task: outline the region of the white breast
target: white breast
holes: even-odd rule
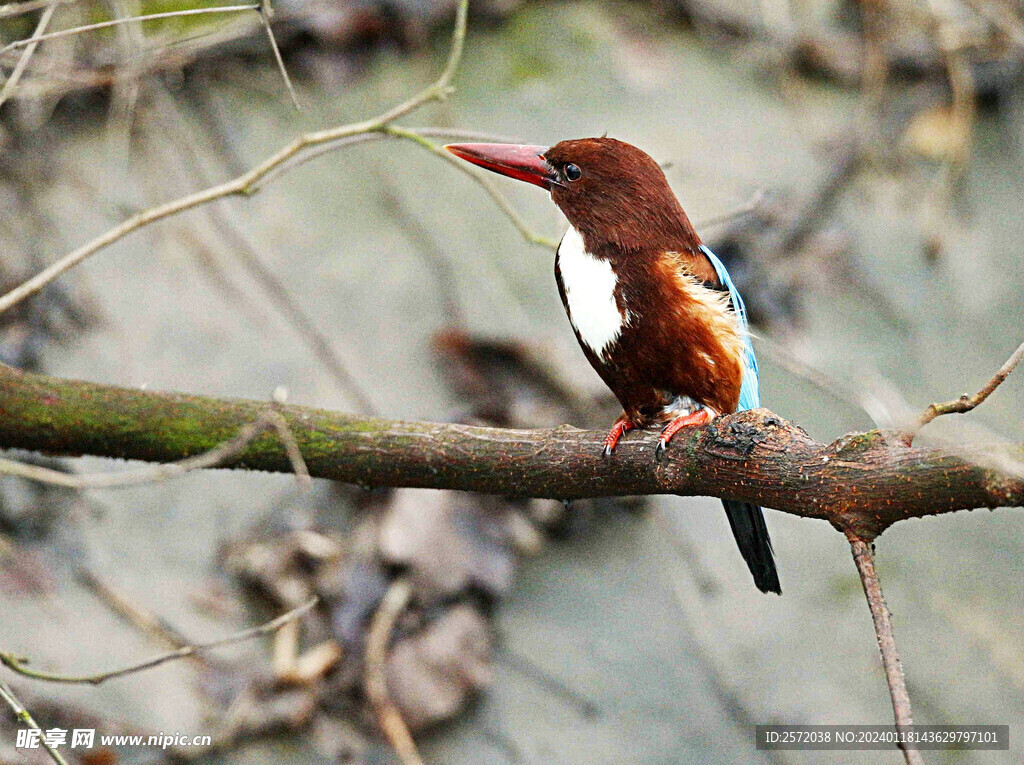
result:
[[[624,317],[618,307],[615,295],[617,278],[609,261],[593,256],[586,251],[582,236],[571,226],[558,246],[557,265],[566,297],[569,319],[585,344],[600,357],[618,339],[624,324],[628,322],[628,311]]]

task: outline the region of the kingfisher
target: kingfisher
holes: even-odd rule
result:
[[[564,140],[552,146],[468,143],[446,145],[447,151],[482,168],[544,188],[571,224],[556,249],[555,276],[561,300],[584,355],[624,408],[604,441],[603,454],[610,459],[622,436],[632,429],[662,428],[654,456],[660,459],[674,436],[683,428],[704,426],[718,416],[760,406],[758,368],[750,338],[745,305],[724,264],[702,243],[657,162],[637,147],[610,137]],[[749,503],[723,499],[726,514],[741,553],[759,590],[782,594],[762,507]]]

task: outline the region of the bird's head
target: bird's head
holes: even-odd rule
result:
[[[646,153],[633,145],[612,138],[603,137],[562,141],[550,147],[507,144],[452,144],[444,147],[460,158],[497,173],[535,184],[550,191],[553,200],[580,234],[590,252],[609,244],[623,250],[641,250],[656,240],[660,246],[683,250],[697,247],[700,242],[658,164]]]

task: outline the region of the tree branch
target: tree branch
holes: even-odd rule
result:
[[[10,76],[0,90],[0,106],[4,103],[16,87],[35,51],[38,44],[39,35],[42,35],[48,25],[57,6],[56,1],[47,6],[40,18],[31,41],[27,43],[25,49]]]
[[[13,2],[7,3],[0,7],[0,19],[8,18],[17,15],[28,13],[45,8],[51,5],[56,6],[75,2],[77,0],[26,0],[23,2]]]
[[[0,700],[7,704],[19,720],[28,727],[39,732],[40,742],[48,753],[52,760],[60,765],[69,765],[56,748],[47,743],[44,732],[27,708],[23,705],[10,687],[0,677]]]
[[[293,104],[297,111],[302,111],[295,90],[288,72],[270,22],[273,15],[273,9],[269,0],[261,0],[259,7],[260,18],[265,31],[277,64]]]
[[[150,208],[136,214],[64,256],[0,298],[0,313],[36,293],[59,276],[102,249],[143,227],[163,219],[226,197],[255,194],[275,169],[297,156],[307,154],[310,149],[327,144],[345,145],[344,139],[382,131],[390,123],[406,115],[426,103],[446,99],[452,90],[450,81],[461,59],[466,31],[468,0],[461,0],[457,7],[455,30],[445,69],[435,82],[405,101],[377,116],[363,121],[303,134],[248,171],[234,179]]]
[[[1024,474],[1002,466],[1024,463],[1024,443],[956,447],[908,447],[881,430],[846,436],[829,445],[814,441],[803,430],[762,409],[722,418],[675,441],[662,462],[654,460],[655,433],[629,435],[611,460],[600,457],[604,433],[565,427],[543,430],[519,430],[367,418],[283,404],[278,409],[288,426],[312,476],[371,486],[440,488],[519,496],[570,498],[648,494],[705,495],[753,502],[796,515],[825,520],[868,541],[899,520],[971,508],[1024,506]],[[47,377],[0,366],[0,448],[21,448],[68,456],[91,455],[159,462],[175,461],[217,448],[267,409],[264,402],[143,391]],[[267,432],[222,466],[288,473],[293,467],[279,438]]]
[[[206,452],[175,462],[134,471],[88,474],[71,474],[31,464],[0,458],[0,474],[11,475],[46,484],[79,490],[129,487],[147,483],[161,482],[178,477],[195,470],[214,468],[238,454],[260,434],[270,429],[275,429],[287,450],[300,487],[305,487],[309,480],[309,475],[297,445],[287,428],[286,422],[276,411],[267,410],[254,422],[244,425],[233,438]]]
[[[245,4],[247,5],[220,6],[179,10],[115,19],[43,34],[39,30],[31,37],[16,41],[0,48],[0,55],[22,47],[33,47],[41,41],[62,38],[97,30],[134,22],[141,22],[185,16],[216,13],[226,13],[259,10],[260,4]]]
[[[82,676],[58,674],[34,669],[28,666],[26,660],[5,652],[0,652],[0,664],[20,675],[40,681],[64,684],[81,684],[98,685],[110,680],[154,668],[165,663],[208,651],[223,646],[233,644],[275,632],[285,625],[298,619],[315,606],[318,602],[318,598],[314,597],[299,606],[261,625],[240,631],[226,637],[203,643],[188,644],[140,662],[102,673]]]
[[[846,532],[871,613],[879,649],[893,707],[895,724],[899,727],[913,725],[911,706],[891,621],[891,614],[886,603],[874,565],[870,542],[860,538],[855,534]],[[910,765],[923,765],[923,760],[919,750],[901,745],[905,760]]]
[[[932,403],[922,414],[914,426],[906,434],[906,442],[910,444],[919,430],[938,417],[948,414],[969,412],[985,401],[1009,376],[1024,357],[1024,343],[1021,343],[985,386],[972,396],[965,393],[957,399],[941,403]]]

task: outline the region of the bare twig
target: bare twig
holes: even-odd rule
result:
[[[295,439],[284,417],[277,411],[273,411],[267,414],[271,423],[285,448],[299,487],[304,490],[309,488],[311,480],[308,468]],[[283,404],[283,400],[277,402]]]
[[[461,0],[458,6],[452,44],[447,63],[440,77],[429,86],[400,104],[371,119],[301,135],[250,170],[230,181],[198,191],[167,203],[149,208],[131,217],[73,251],[0,298],[0,313],[35,293],[62,274],[96,252],[142,227],[176,214],[229,196],[247,196],[257,192],[266,178],[275,168],[297,155],[304,154],[311,148],[352,136],[382,131],[386,126],[428,102],[446,99],[452,91],[450,81],[461,59],[466,29],[468,0]]]
[[[26,0],[23,2],[9,2],[0,7],[0,19],[6,18],[27,13],[46,8],[51,5],[56,5],[71,4],[77,0]]]
[[[259,7],[260,18],[266,32],[278,66],[292,101],[297,111],[301,111],[301,107],[299,103],[292,83],[288,73],[273,31],[270,22],[273,15],[273,11],[270,0],[261,0]]]
[[[380,726],[404,765],[422,765],[422,761],[410,732],[397,707],[391,699],[387,684],[386,670],[387,648],[395,623],[408,604],[412,596],[412,587],[407,579],[398,579],[392,583],[373,618],[367,637],[365,679],[365,690],[377,714]]]
[[[414,127],[408,129],[425,137],[433,137],[456,138],[460,140],[499,143],[521,143],[523,139],[478,130],[446,127]]]
[[[261,25],[257,15],[228,17],[214,29],[196,34],[165,39],[147,48],[151,56],[133,63],[134,75],[153,74],[170,70],[179,72],[183,66],[204,52],[253,34]],[[14,96],[20,98],[35,98],[58,99],[69,93],[109,87],[115,83],[120,75],[107,66],[81,69],[51,69],[46,78],[36,78],[22,83]],[[0,64],[7,65],[6,59],[19,51],[11,51],[0,57]]]
[[[382,132],[394,137],[411,141],[427,150],[476,180],[491,197],[524,238],[529,242],[553,249],[557,247],[558,242],[548,237],[534,233],[501,193],[485,173],[462,161],[416,132],[396,125],[386,125],[381,128]]]
[[[125,620],[133,627],[151,637],[173,648],[179,648],[191,642],[182,633],[164,618],[150,609],[134,602],[91,568],[83,567],[78,571],[77,580],[98,598],[106,607]]]
[[[910,701],[899,657],[889,612],[874,565],[870,542],[849,531],[846,532],[871,613],[879,649],[893,707],[895,723],[898,727],[913,725]],[[922,765],[923,761],[919,750],[901,746],[907,765]]]
[[[287,449],[298,483],[304,488],[309,485],[309,473],[286,422],[277,411],[269,411],[262,414],[256,421],[243,426],[233,438],[202,454],[176,462],[133,471],[84,475],[69,474],[63,472],[0,457],[0,473],[57,486],[81,490],[90,489],[120,488],[148,483],[160,482],[179,477],[194,470],[213,468],[238,455],[262,433],[269,429],[275,430]]]
[[[37,24],[33,37],[35,41],[27,45],[10,76],[0,91],[0,106],[4,103],[16,87],[36,49],[38,36],[43,34],[50,21],[57,6],[57,2],[53,2],[44,10]]]
[[[0,652],[0,664],[23,676],[42,681],[65,684],[83,684],[98,685],[109,680],[144,671],[169,662],[220,647],[244,641],[274,632],[286,624],[299,618],[315,606],[318,601],[316,596],[301,605],[264,624],[238,632],[224,638],[203,643],[190,644],[137,663],[99,674],[79,676],[57,674],[28,668],[26,660],[9,653]]]
[[[918,431],[938,417],[948,414],[969,412],[985,401],[1009,376],[1024,357],[1024,343],[1021,343],[986,385],[973,395],[963,394],[957,399],[941,403],[931,403],[920,416],[914,426],[905,433],[905,437],[908,444],[912,442]]]
[[[348,145],[383,139],[391,137],[381,131],[346,137],[320,145],[287,160],[276,167],[263,178],[262,185],[267,185],[279,176],[311,161],[323,155]],[[514,143],[519,140],[480,131],[442,128],[416,127],[405,130],[426,137],[436,137],[457,138],[463,140],[509,143]]]
[[[12,710],[19,720],[32,729],[39,732],[41,743],[53,760],[61,765],[67,765],[66,761],[55,748],[46,741],[44,733],[29,711],[20,701],[9,686],[0,677],[0,697]]]
[[[92,31],[116,26],[132,22],[140,22],[184,16],[249,11],[261,9],[259,4],[248,4],[244,5],[224,6],[188,9],[115,19],[43,34],[38,30],[31,37],[16,41],[0,48],[0,55],[19,48],[28,47],[34,48],[41,41],[62,38]]]

